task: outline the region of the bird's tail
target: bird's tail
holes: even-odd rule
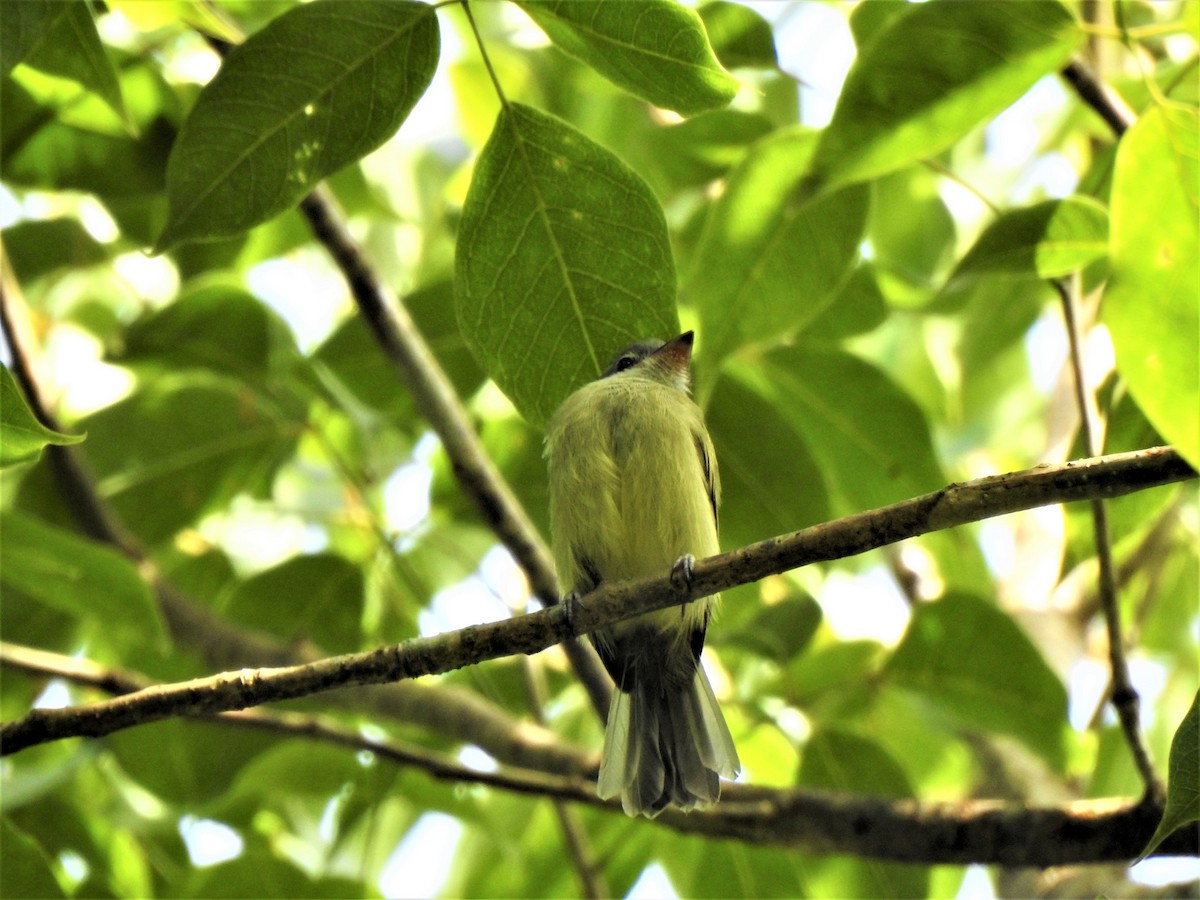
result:
[[[703,668],[697,663],[691,684],[680,690],[659,679],[639,679],[630,692],[616,690],[609,713],[598,783],[598,795],[605,800],[620,795],[625,813],[655,817],[670,804],[686,810],[716,802],[720,793],[719,776],[733,779],[741,769],[734,743]]]

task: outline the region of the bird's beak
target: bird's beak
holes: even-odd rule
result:
[[[662,360],[669,368],[686,373],[689,367],[694,339],[694,331],[687,331],[667,342],[652,355]]]

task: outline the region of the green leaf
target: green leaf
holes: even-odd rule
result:
[[[479,159],[465,203],[457,241],[455,281],[458,318],[463,335],[481,365],[530,422],[541,426],[571,390],[599,376],[620,348],[653,335],[665,339],[677,333],[674,268],[662,207],[641,178],[605,149],[561,121],[516,103],[503,110]]]
[[[873,265],[865,263],[856,267],[842,284],[828,306],[804,329],[805,340],[838,340],[872,331],[885,321],[888,312],[885,300],[879,286]]]
[[[823,477],[830,495],[836,499],[833,512],[853,512],[874,508],[936,489],[946,483],[936,459],[926,418],[914,401],[881,371],[846,352],[821,348],[809,343],[778,349],[764,355],[756,368],[762,392],[773,400],[774,414],[788,422],[796,436],[802,438]]]
[[[874,177],[933,156],[1018,99],[1035,81],[1065,64],[1082,37],[1072,16],[1058,0],[1029,0],[1019,3],[962,3],[951,0],[936,0],[910,6],[887,19],[866,43],[849,72],[829,126],[824,130],[811,170],[812,185],[825,190]]]
[[[342,0],[299,6],[270,23],[229,55],[215,78],[203,89],[174,146],[167,171],[168,221],[155,246],[159,252],[179,241],[236,235],[293,206],[322,179],[379,146],[395,132],[428,86],[439,57],[439,35],[435,12],[426,4],[398,0],[388,3]]]
[[[401,389],[395,368],[383,354],[362,317],[355,316],[346,320],[313,354],[313,358],[328,369],[329,374],[352,393],[357,401],[387,413],[393,422],[407,422],[415,416],[413,398],[409,392]],[[449,281],[439,281],[414,291],[404,297],[403,302],[438,361],[453,383],[460,397],[469,398],[484,382],[484,375],[470,352],[458,327],[454,307],[453,287]]]
[[[1101,315],[1112,336],[1119,373],[1155,428],[1194,466],[1200,467],[1200,361],[1196,336],[1200,331],[1200,199],[1200,113],[1178,106],[1157,106],[1145,114],[1124,136],[1118,150],[1111,202],[1111,279],[1103,300]]]
[[[702,364],[712,372],[724,358],[744,345],[768,341],[775,343],[812,321],[823,310],[857,258],[869,204],[869,189],[858,186],[807,202],[796,194],[815,146],[817,134],[791,128],[771,135],[756,144],[729,177],[724,192],[712,208],[694,254],[695,262],[682,293],[701,315]]]
[[[19,283],[27,284],[47,274],[64,270],[81,271],[105,261],[109,256],[104,247],[91,236],[76,218],[63,217],[50,219],[21,221],[2,230],[2,238],[7,255]]]
[[[1022,630],[1007,615],[988,602],[968,595],[949,595],[937,602],[918,604],[906,632],[883,674],[893,684],[920,693],[967,728],[979,728],[1009,734],[1021,740],[1060,772],[1065,764],[1066,689]]]
[[[5,4],[5,13],[0,19],[0,46],[3,62],[0,66],[0,74],[7,75],[16,63],[22,62],[41,71],[72,80],[98,95],[126,125],[131,123],[122,95],[115,68],[102,43],[95,24],[91,4],[80,0],[22,0],[22,2]]]
[[[939,193],[938,187],[939,177],[926,167],[918,165],[899,170],[872,182],[872,206],[867,231],[872,263],[879,278],[887,284],[886,294],[893,306],[920,306],[929,301],[931,283],[941,275],[942,266],[950,264],[956,236],[955,223]],[[902,216],[896,210],[905,210]]]
[[[232,727],[227,724],[179,719],[170,719],[112,733],[103,741],[129,777],[164,801],[192,811],[228,794],[235,783],[239,772],[260,754],[276,745],[278,737],[261,731]]]
[[[98,476],[98,489],[142,540],[153,545],[240,492],[263,493],[275,469],[290,452],[300,432],[300,422],[267,398],[251,391],[237,380],[225,380],[192,371],[187,374],[186,383],[160,377],[129,397],[84,420],[91,434],[89,460]]]
[[[7,815],[0,823],[0,843],[4,845],[5,863],[4,880],[5,894],[9,897],[36,897],[49,898],[66,896],[53,874],[53,862],[45,850],[32,838],[15,827]]]
[[[586,63],[617,85],[661,108],[671,109],[685,116],[725,106],[737,92],[738,82],[724,70],[711,49],[704,27],[696,12],[671,0],[623,0],[619,4],[600,0],[524,0],[519,4],[557,46]]]
[[[147,586],[132,563],[115,551],[18,512],[1,512],[0,517],[0,583],[51,608],[67,613],[96,626],[144,636],[147,642],[165,641],[165,631],[155,602]]]
[[[802,436],[795,431],[792,421],[778,414],[773,395],[756,391],[749,380],[739,377],[740,370],[730,367],[718,381],[706,407],[707,424],[714,443],[723,486],[723,500],[719,518],[724,546],[739,546],[826,520],[831,510],[822,472]]]
[[[239,584],[221,610],[227,617],[245,626],[277,635],[290,641],[309,639],[331,652],[350,652],[360,646],[364,587],[362,570],[341,556],[323,553],[294,557]]]
[[[864,794],[887,797],[910,797],[914,795],[910,780],[900,764],[881,746],[871,739],[840,729],[821,728],[814,733],[804,745],[798,781],[800,785],[850,794]],[[807,870],[813,896],[904,897],[929,897],[928,870],[913,866],[875,862],[835,856],[815,861]]]
[[[762,606],[746,624],[735,631],[721,634],[721,642],[743,647],[780,664],[785,664],[804,650],[812,640],[822,620],[822,609],[811,596],[801,591],[780,601]]]
[[[1198,692],[1172,740],[1169,758],[1166,808],[1155,832],[1140,855],[1142,859],[1150,855],[1161,842],[1175,830],[1192,821],[1200,819],[1200,692]]]
[[[769,22],[753,9],[727,0],[713,0],[697,10],[707,32],[709,41],[720,62],[727,68],[746,67],[774,69],[778,64],[773,31]]]
[[[1108,214],[1101,204],[1087,197],[1078,196],[1039,203],[1022,209],[1007,211],[990,224],[957,266],[949,282],[952,287],[982,277],[993,276],[1055,278],[1080,269],[1108,253]]]
[[[24,396],[8,368],[0,363],[0,468],[38,459],[44,446],[77,444],[85,439],[86,434],[78,435],[62,434],[46,427],[36,418],[26,402]]]
[[[284,321],[272,310],[243,289],[229,284],[212,282],[186,288],[174,302],[130,324],[117,359],[124,364],[153,364],[168,370],[194,367],[262,379],[281,372],[300,358],[292,333]]]
[[[772,130],[770,122],[761,115],[726,109],[703,114],[669,127],[655,128],[649,132],[647,144],[650,152],[650,164],[664,173],[669,184],[685,186],[705,184],[720,176],[743,158],[749,147]]]

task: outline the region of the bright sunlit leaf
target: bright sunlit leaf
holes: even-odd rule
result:
[[[1014,102],[1041,77],[1058,69],[1070,56],[1082,37],[1072,15],[1059,0],[1029,0],[1017,3],[963,3],[952,0],[912,4],[886,21],[863,47],[847,78],[830,124],[824,132],[811,169],[812,184],[824,190],[879,175],[940,152],[976,126]]]
[[[690,115],[726,105],[737,92],[737,81],[725,71],[710,48],[704,26],[696,12],[671,0],[622,0],[619,4],[601,0],[540,0],[519,5],[547,34],[554,43],[599,71],[614,83],[660,107]]]
[[[1200,297],[1200,113],[1180,106],[1162,106],[1151,109],[1125,136],[1119,145],[1112,190],[1111,279],[1103,300],[1102,316],[1112,335],[1118,369],[1150,421],[1194,466],[1200,466]]]
[[[60,433],[46,427],[34,416],[12,374],[6,366],[0,365],[0,468],[37,459],[46,445],[65,445],[76,444],[84,440],[87,435],[73,435]]]

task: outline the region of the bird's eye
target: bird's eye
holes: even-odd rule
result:
[[[631,355],[627,355],[620,358],[615,365],[615,372],[621,372],[627,370],[637,363],[637,358]]]

